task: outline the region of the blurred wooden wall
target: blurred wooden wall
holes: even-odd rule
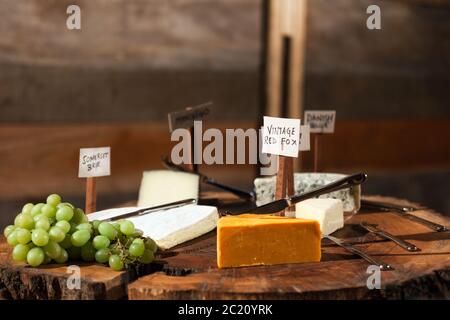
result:
[[[110,144],[113,148],[112,176],[99,183],[99,193],[114,199],[119,195],[136,196],[141,173],[145,169],[160,168],[160,155],[170,151],[166,121],[167,112],[211,100],[216,104],[208,124],[217,128],[257,126],[264,100],[261,94],[264,6],[265,0],[120,0],[112,1],[96,0],[3,0],[0,6],[0,203],[36,199],[54,191],[75,197],[82,197],[84,183],[76,177],[78,148]],[[423,1],[335,0],[312,0],[308,3],[306,43],[305,109],[337,109],[338,115],[337,134],[323,138],[322,170],[348,172],[369,169],[371,173],[450,170],[450,149],[446,138],[450,136],[450,42],[450,8],[445,1],[424,5]],[[256,172],[251,166],[201,167],[201,169],[226,182],[249,187]],[[66,6],[78,3],[82,9],[82,31],[70,31],[65,28]],[[382,31],[371,31],[366,28],[366,9],[369,4],[380,4],[382,11]],[[305,154],[305,171],[310,167],[310,154]]]

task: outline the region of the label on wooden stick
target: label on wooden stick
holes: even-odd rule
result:
[[[97,177],[106,176],[110,176],[110,160],[111,152],[110,147],[102,147],[98,148],[80,148],[79,169],[79,178]]]
[[[310,133],[334,133],[335,129],[336,111],[332,110],[326,111],[315,111],[309,110],[311,111],[305,111],[305,124],[310,126]]]
[[[207,103],[180,111],[172,112],[168,114],[169,127],[170,133],[179,128],[189,128],[194,126],[194,121],[198,121],[201,120],[209,114],[211,105],[213,103],[209,102]]]
[[[270,117],[264,116],[263,135],[262,133],[263,143],[262,152],[264,153],[273,154],[290,157],[298,157],[298,154],[300,142],[300,119],[294,119]]]

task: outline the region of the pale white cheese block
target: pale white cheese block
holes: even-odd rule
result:
[[[296,204],[296,218],[299,218],[311,220],[315,220],[319,222],[321,230],[323,236],[328,235],[339,229],[343,228],[344,224],[344,219],[343,204],[341,200],[337,199],[328,198],[326,199],[310,199],[300,202]]]
[[[143,173],[139,194],[138,206],[155,206],[191,198],[198,199],[199,193],[199,176],[195,174],[165,170],[157,170],[153,171],[147,171]]]
[[[219,218],[217,208],[212,206],[187,205],[182,207],[166,210],[154,212],[136,217],[126,218],[134,223],[136,228],[142,230],[145,236],[151,237],[162,250],[169,249],[177,245],[198,237],[215,229]],[[89,215],[89,220],[102,220],[107,219],[129,212],[139,209],[139,207],[129,208],[122,208],[100,211]]]

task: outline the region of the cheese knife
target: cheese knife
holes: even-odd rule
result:
[[[392,204],[388,204],[388,203],[374,201],[362,199],[361,204],[362,206],[375,208],[383,210],[407,212],[411,212],[420,210],[420,208],[418,208],[410,206],[404,206]]]
[[[199,175],[200,179],[202,183],[208,184],[221,189],[229,192],[236,195],[241,198],[249,200],[254,200],[256,196],[254,192],[250,192],[246,191],[233,187],[222,184],[211,178],[203,174],[189,170],[181,166],[177,165],[172,162],[166,157],[162,157],[162,161],[165,166],[169,169]]]
[[[337,245],[356,255],[360,257],[369,263],[373,265],[375,265],[379,267],[381,271],[387,271],[394,270],[394,268],[390,265],[378,260],[356,248],[350,244],[344,242],[340,239],[333,236],[327,235],[328,236],[324,236]]]
[[[358,173],[344,178],[336,181],[314,190],[306,193],[289,197],[271,202],[270,203],[237,213],[228,213],[233,215],[245,213],[267,214],[280,212],[287,208],[292,206],[298,202],[312,198],[325,194],[343,189],[362,184],[367,178],[367,173]]]
[[[391,212],[411,221],[419,223],[427,227],[432,230],[439,232],[443,232],[448,231],[448,228],[442,225],[438,224],[417,216],[409,213],[409,212],[414,211],[420,210],[419,208],[415,208],[404,206],[399,206],[388,204],[367,200],[361,200],[361,206],[365,208],[383,211],[386,212]]]
[[[191,204],[196,204],[198,200],[191,198],[193,199],[186,199],[170,203],[144,208],[130,212],[126,213],[110,218],[101,221],[115,221],[123,219],[132,217],[145,215],[156,211],[167,210],[180,207]]]
[[[413,244],[403,240],[383,230],[379,229],[376,225],[370,224],[367,222],[363,221],[359,225],[368,231],[388,240],[391,240],[402,248],[410,252],[415,252],[420,251],[422,250]]]

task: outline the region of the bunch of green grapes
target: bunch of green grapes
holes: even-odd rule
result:
[[[109,265],[113,270],[119,271],[132,266],[151,263],[154,259],[154,255],[157,249],[157,245],[152,239],[143,237],[142,232],[136,229],[131,221],[123,220],[113,223],[97,221],[89,222],[83,210],[75,207],[71,203],[63,202],[60,196],[56,194],[52,194],[47,197],[46,203],[26,204],[14,220],[14,225],[7,226],[4,230],[4,235],[7,239],[8,244],[14,247],[12,254],[13,260],[26,262],[31,266],[35,267],[53,262],[65,263],[69,260],[82,260],[88,262],[96,262]]]

